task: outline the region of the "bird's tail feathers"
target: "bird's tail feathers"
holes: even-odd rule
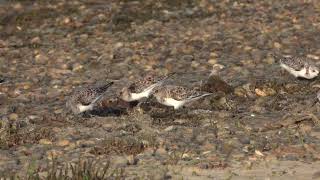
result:
[[[102,99],[103,95],[102,93],[101,95],[100,95],[91,102],[91,104],[94,104],[101,99]]]
[[[189,97],[188,100],[190,101],[194,101],[199,99],[213,94],[214,93],[204,93],[206,94],[201,94]]]

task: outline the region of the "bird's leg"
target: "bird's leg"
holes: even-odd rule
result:
[[[173,106],[165,106],[165,114],[171,115],[172,114],[176,111],[175,110]]]
[[[86,111],[82,113],[82,117],[85,118],[91,118],[96,116],[93,114],[92,115],[90,111]]]
[[[152,98],[150,97],[146,97],[148,98],[144,98],[138,102],[137,107],[140,108],[141,108],[141,106],[148,102],[150,102],[148,101]]]

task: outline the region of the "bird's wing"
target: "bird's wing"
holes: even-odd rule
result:
[[[305,64],[303,60],[304,59],[298,58],[288,57],[284,57],[280,59],[280,61],[281,63],[290,67],[297,71],[300,71],[305,65]]]
[[[92,103],[94,103],[101,98],[106,91],[113,83],[114,82],[110,82],[102,85],[96,85],[92,87],[86,88],[81,89],[78,94],[79,94],[78,97],[79,102],[84,105],[88,105]]]
[[[92,90],[96,92],[98,94],[102,94],[114,83],[112,81],[104,84],[96,85],[93,87],[92,86]]]
[[[166,80],[170,77],[174,75],[173,73],[166,76],[158,76],[153,73],[149,73],[143,78],[139,80],[138,80],[130,85],[129,88],[133,93],[141,93],[141,92],[149,90],[154,88],[158,86],[161,86],[165,81]]]
[[[192,93],[191,90],[185,87],[177,86],[172,86],[168,88],[167,87],[167,91],[169,91],[170,97],[171,97],[176,100],[184,100],[191,96]]]

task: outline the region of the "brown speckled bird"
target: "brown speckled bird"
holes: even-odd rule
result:
[[[224,81],[219,75],[219,71],[223,69],[224,67],[223,65],[217,64],[215,65],[214,65],[212,70],[208,78],[202,81],[201,82],[200,88],[203,92],[204,91],[212,93],[222,92],[226,94],[232,93],[233,91],[233,87]]]
[[[162,86],[165,81],[166,80],[170,77],[174,75],[174,73],[170,74],[167,76],[158,76],[152,73],[151,73],[140,79],[130,84],[129,86],[125,87],[120,91],[119,96],[121,99],[128,102],[135,101],[139,100],[143,98],[147,98],[151,96],[153,92],[153,90],[157,87]]]
[[[159,103],[160,103],[167,106],[172,106],[175,108],[173,109],[178,109],[182,107],[186,104],[193,102],[202,98],[206,96],[212,95],[212,93],[203,92],[199,91],[194,91],[196,90],[186,88],[186,87],[170,85],[165,85],[167,86],[163,86],[156,89],[154,95]]]
[[[106,91],[113,83],[114,82],[108,82],[108,83],[100,85],[96,85],[79,88],[75,90],[69,98],[66,103],[67,108],[71,109],[71,111],[75,114],[79,114],[88,111],[93,110],[95,106],[95,103],[103,97],[103,95]]]
[[[291,74],[296,77],[299,77],[307,79],[312,79],[319,75],[319,71],[318,67],[316,67],[314,63],[313,63],[309,60],[305,58],[291,57],[281,57],[280,59],[279,57],[280,66]]]

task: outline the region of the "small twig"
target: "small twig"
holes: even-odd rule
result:
[[[99,62],[102,58],[104,55],[103,53],[102,55],[101,55],[97,58],[97,62]]]

